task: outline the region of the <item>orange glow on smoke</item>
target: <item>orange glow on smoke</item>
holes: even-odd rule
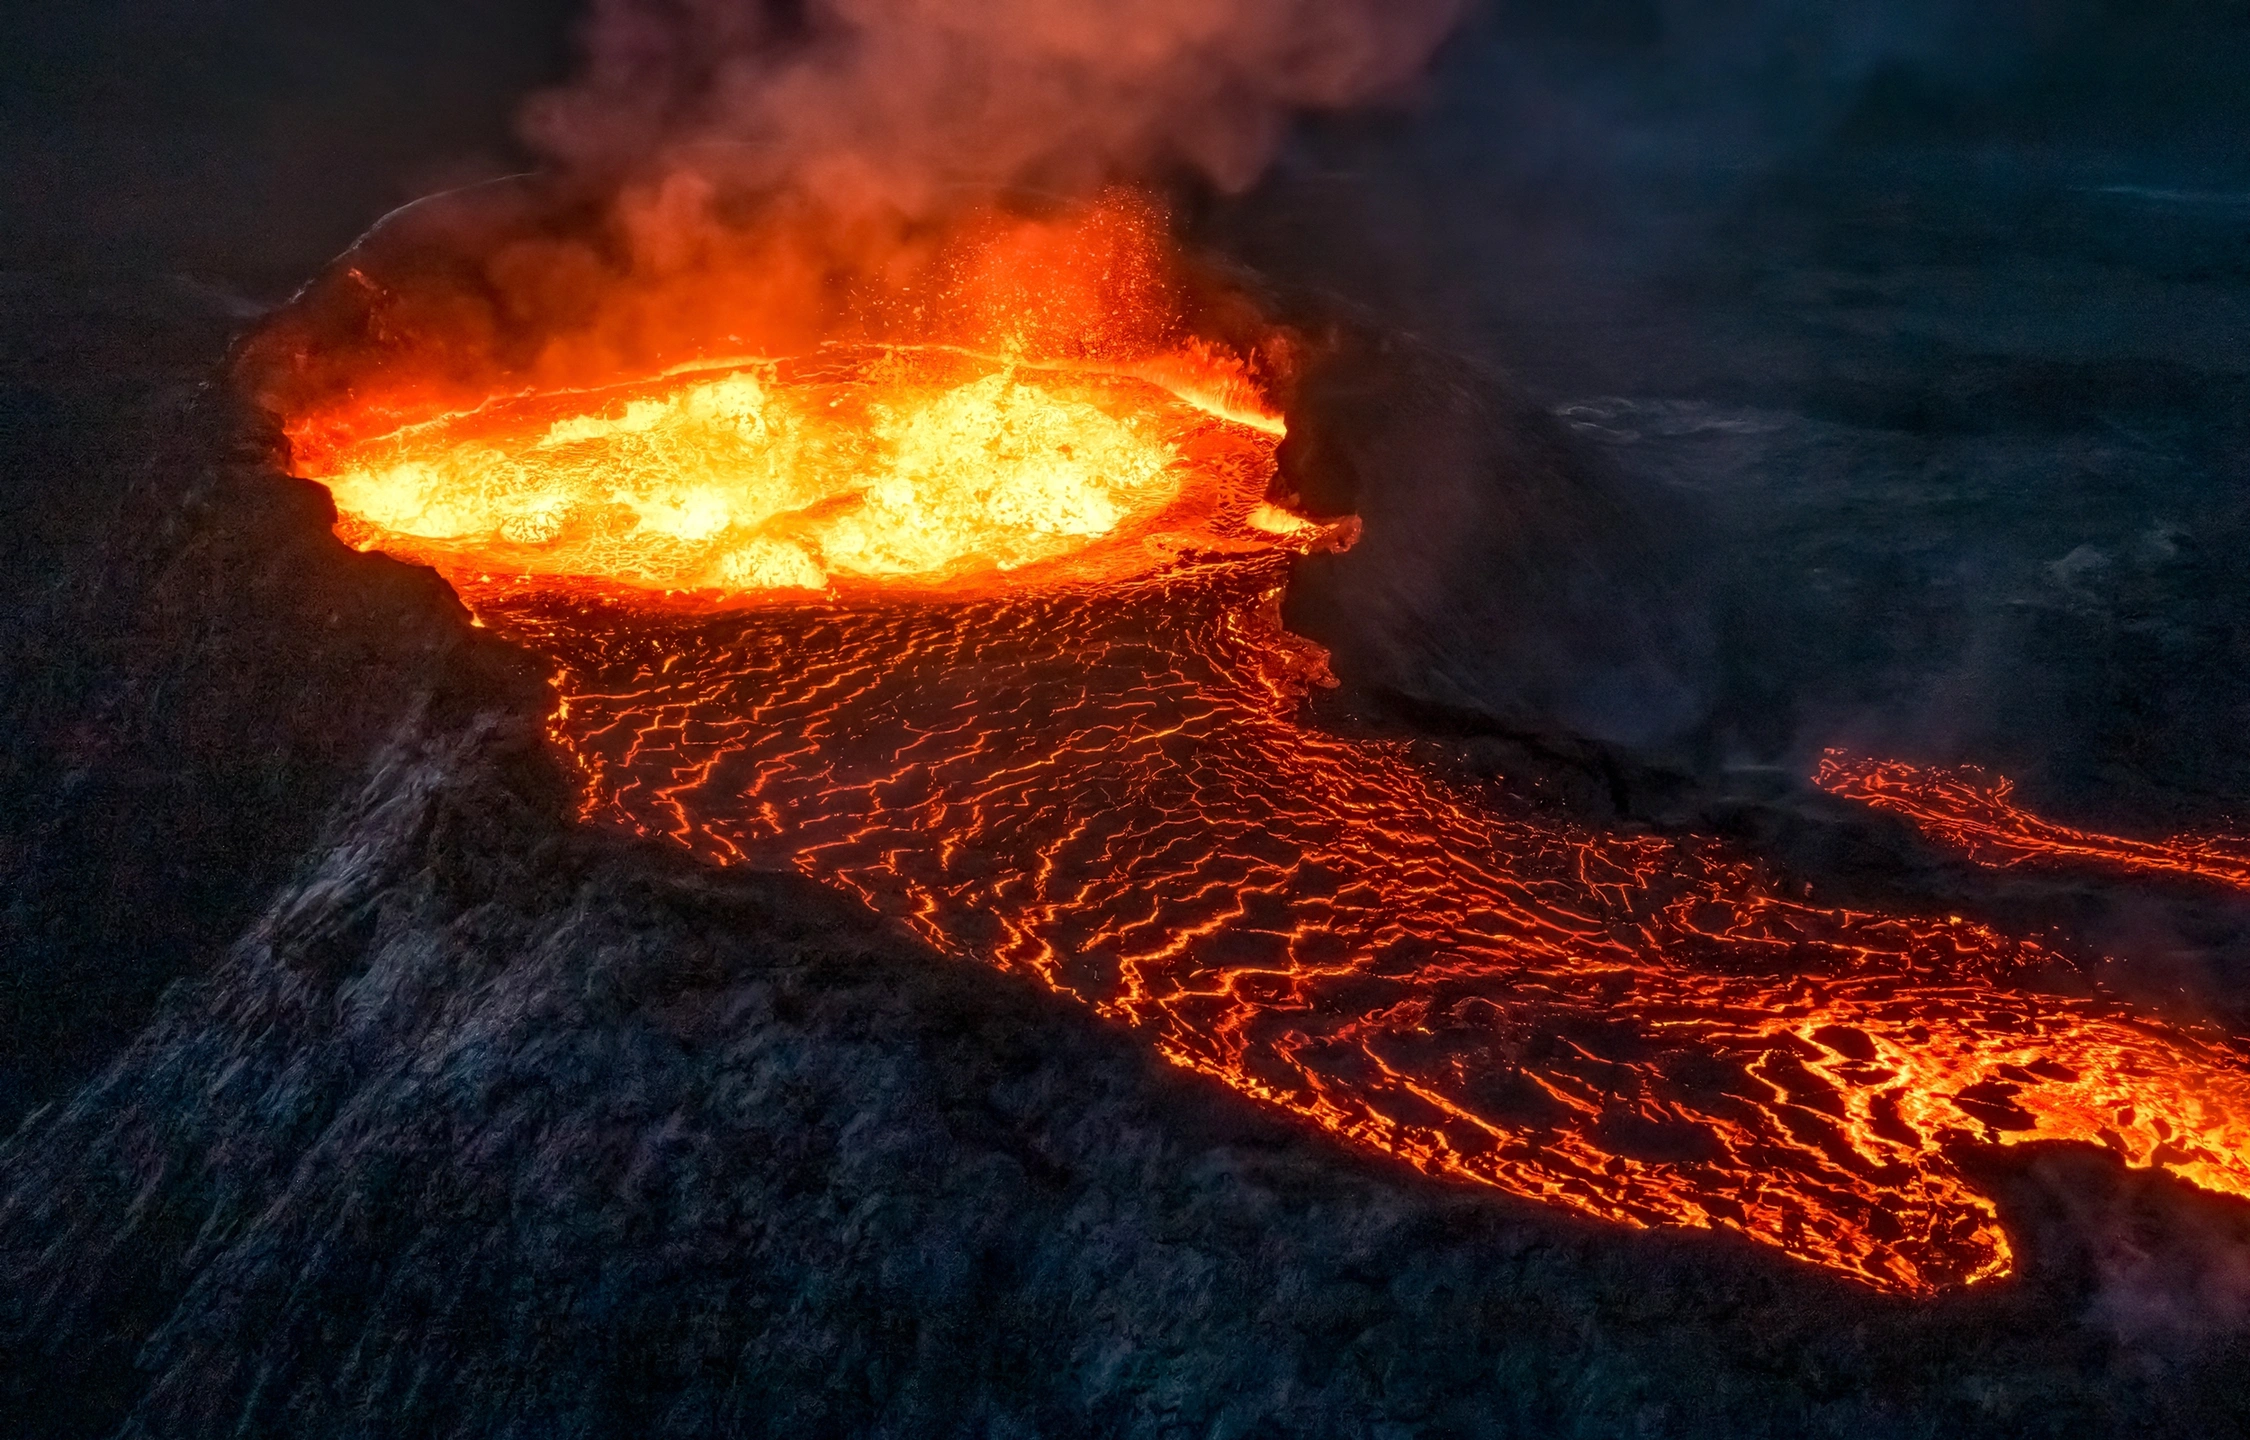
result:
[[[1835,749],[1825,754],[1814,782],[1830,792],[1907,818],[1932,837],[1981,864],[1999,868],[2032,863],[2073,863],[2204,880],[2235,888],[2250,888],[2250,839],[2225,835],[2139,840],[2076,829],[2030,814],[2012,801],[2013,782],[1973,767],[1937,770],[1894,761],[1856,760]]]
[[[932,234],[838,233],[770,223],[742,237],[702,220],[651,219],[679,200],[661,188],[620,222],[642,248],[689,252],[657,281],[622,280],[611,290],[552,239],[502,249],[474,290],[533,293],[540,309],[566,308],[540,267],[595,286],[578,322],[505,359],[497,319],[464,300],[449,306],[407,288],[364,300],[365,354],[327,374],[322,354],[306,346],[283,382],[297,467],[332,490],[351,541],[457,569],[725,596],[879,582],[943,585],[1104,550],[1112,577],[1167,543],[1151,522],[1201,524],[1205,497],[1181,495],[1185,479],[1228,468],[1211,447],[1239,428],[1277,437],[1282,427],[1243,356],[1183,330],[1158,215],[1125,196],[1052,221],[976,212]],[[824,270],[808,256],[841,245],[849,258]],[[701,318],[679,309],[678,289],[701,298]],[[747,282],[730,278],[749,259],[769,264]],[[741,350],[776,338],[792,350]],[[844,335],[808,341],[809,325]],[[494,388],[504,362],[516,387]]]
[[[1271,494],[1280,424],[1251,380],[1255,358],[1181,332],[1158,304],[1148,232],[1109,218],[1079,247],[1066,226],[988,228],[922,315],[931,335],[857,333],[775,359],[709,359],[626,383],[534,386],[405,414],[399,396],[446,390],[409,374],[344,386],[314,366],[292,426],[302,469],[331,485],[350,540],[440,566],[483,623],[552,659],[562,699],[552,733],[584,775],[586,816],[727,863],[797,870],[847,888],[948,954],[1032,976],[1142,1034],[1168,1059],[1419,1168],[1625,1224],[1726,1228],[1884,1290],[1922,1295],[2007,1272],[2009,1240],[1961,1165],[1964,1145],[2082,1139],[2216,1190],[2250,1196],[2250,1066],[2231,1037],[2026,987],[2056,955],[1973,922],[1826,909],[1780,895],[1763,872],[1714,843],[1593,833],[1527,815],[1488,789],[1444,779],[1409,745],[1336,738],[1298,718],[1326,660],[1277,619],[1291,553],[1349,537],[1293,514]]]

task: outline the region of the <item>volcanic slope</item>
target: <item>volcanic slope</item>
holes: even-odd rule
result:
[[[145,646],[115,662],[130,672],[227,616],[237,639],[226,673],[189,669],[145,700],[242,727],[262,708],[281,730],[342,734],[335,768],[297,771],[286,798],[318,821],[300,863],[226,953],[198,964],[90,1082],[29,1118],[0,1151],[0,1400],[18,1434],[362,1434],[371,1414],[396,1434],[1108,1433],[1777,1434],[2222,1433],[2241,1426],[2240,1350],[2212,1281],[2241,1237],[2240,1208],[2073,1146],[1979,1152],[2024,1260],[2017,1278],[1926,1303],[1885,1298],[1727,1237],[1634,1234],[1359,1156],[1176,1066],[1038,986],[953,962],[800,877],[713,869],[681,851],[575,826],[576,784],[543,741],[547,705],[440,589],[334,542],[313,491],[233,452],[256,437],[213,414],[144,479],[154,530],[129,551],[178,580],[128,616]],[[187,581],[254,554],[274,556],[256,607]],[[306,665],[341,646],[404,683],[380,697]],[[407,597],[390,610],[290,603],[363,591]],[[190,764],[181,783],[225,795],[236,772]],[[375,734],[343,723],[378,699],[390,720]],[[2161,1295],[2190,1333],[2149,1320]]]

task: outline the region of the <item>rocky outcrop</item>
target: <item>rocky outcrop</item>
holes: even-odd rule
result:
[[[1319,513],[1357,515],[1362,534],[1350,549],[1303,560],[1285,609],[1291,627],[1329,646],[1340,678],[1407,711],[1575,748],[1605,747],[1626,758],[1692,764],[1693,738],[1711,710],[1714,660],[1710,600],[1693,569],[1695,517],[1675,498],[1631,485],[1496,372],[1372,326],[1335,326],[1314,350],[1292,404],[1281,458],[1284,483]]]
[[[281,476],[281,440],[212,384],[214,361],[240,317],[172,281],[94,292],[25,280],[0,292],[0,577],[0,1019],[12,1043],[0,1046],[0,1124],[63,1092],[146,1022],[164,985],[221,953],[317,841],[329,808],[360,785],[371,757],[412,716],[441,726],[490,703],[542,706],[538,665],[481,635],[435,575],[344,549],[328,534],[334,512],[323,489]]]

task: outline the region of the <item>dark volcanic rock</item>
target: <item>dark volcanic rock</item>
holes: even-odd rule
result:
[[[432,573],[344,550],[327,534],[334,512],[323,489],[273,473],[280,442],[208,386],[213,356],[241,317],[177,283],[88,293],[25,279],[0,290],[0,640],[0,1018],[12,1043],[0,1048],[0,1119],[8,1123],[79,1077],[144,1023],[163,985],[226,947],[315,842],[329,805],[358,786],[369,758],[403,723],[459,717],[468,693],[538,705],[538,666],[472,630],[453,595]]]
[[[1885,1300],[1733,1240],[1602,1228],[1350,1154],[1152,1056],[1138,1040],[1017,981],[942,961],[810,881],[725,870],[573,825],[570,788],[540,732],[546,697],[525,659],[482,639],[428,574],[349,552],[326,534],[326,510],[254,447],[229,457],[234,422],[215,404],[177,437],[194,463],[149,468],[128,543],[99,550],[135,603],[65,610],[88,677],[40,715],[167,737],[173,787],[117,820],[182,848],[197,870],[244,856],[205,932],[241,912],[232,944],[162,963],[173,983],[91,1078],[0,1143],[0,1424],[21,1435],[1394,1434],[1910,1436],[2234,1433],[2246,1422],[2238,1293],[2222,1282],[2151,1318],[2167,1278],[2241,1252],[2242,1209],[2076,1151],[1995,1155],[1993,1182],[2031,1259],[2024,1279],[1926,1305]],[[36,809],[7,812],[8,837],[63,924],[104,909],[65,881],[102,884],[115,860],[44,848]],[[202,850],[180,819],[243,795],[260,843]],[[241,755],[276,757],[268,789],[239,785]],[[9,1016],[11,1054],[51,1034]]]
[[[1337,331],[1301,382],[1281,456],[1283,478],[1318,512],[1358,516],[1362,535],[1348,551],[1307,557],[1293,580],[1286,611],[1290,626],[1330,647],[1339,677],[1417,712],[1439,712],[1482,727],[1651,755],[1675,751],[1706,717],[1714,652],[1707,603],[1692,572],[1694,519],[1674,496],[1630,485],[1544,411],[1488,369],[1396,335],[1351,326]]]

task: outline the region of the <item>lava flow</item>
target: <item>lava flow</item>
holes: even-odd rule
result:
[[[1895,761],[1855,759],[1838,750],[1827,753],[1814,776],[1816,784],[1832,793],[1909,819],[1926,833],[1978,863],[1997,868],[2031,864],[2085,864],[2151,874],[2192,878],[2234,888],[2250,888],[2250,839],[2228,835],[2188,836],[2141,840],[2081,830],[2033,815],[2013,802],[2013,782],[1975,767],[1926,768]]]
[[[1138,1031],[1168,1059],[1420,1168],[1632,1225],[1728,1228],[1888,1291],[1923,1295],[2007,1272],[2011,1251],[1992,1205],[1960,1168],[1968,1145],[2036,1139],[2086,1140],[2214,1189],[2250,1196],[2250,1064],[2231,1038],[2021,984],[2058,957],[1976,923],[1822,909],[1776,894],[1757,867],[1710,844],[1578,831],[1438,777],[1401,744],[1336,738],[1299,719],[1325,658],[1277,618],[1293,552],[1350,538],[1269,503],[1279,423],[1246,400],[1238,361],[1192,347],[1062,361],[1017,351],[853,342],[782,359],[702,363],[624,386],[544,389],[395,425],[389,415],[294,425],[300,468],[333,489],[347,539],[441,567],[483,623],[552,659],[562,698],[552,732],[583,773],[587,815],[730,864],[795,869],[848,888],[946,953],[1029,975]]]

